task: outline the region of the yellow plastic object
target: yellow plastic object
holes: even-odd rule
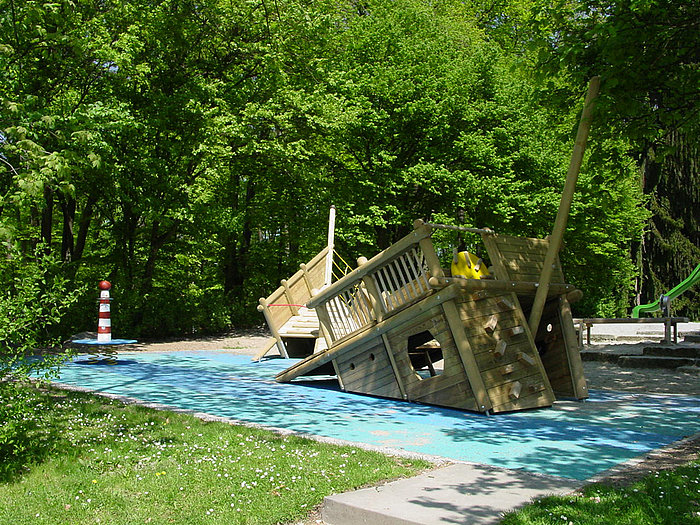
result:
[[[469,279],[480,279],[490,275],[486,266],[480,258],[466,251],[458,252],[455,251],[451,267],[451,273],[453,277],[461,277]]]

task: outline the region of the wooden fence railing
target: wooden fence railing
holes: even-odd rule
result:
[[[362,258],[358,259],[358,267],[347,275],[315,295],[307,303],[308,307],[316,309],[319,320],[325,329],[329,346],[334,342],[366,328],[378,322],[424,297],[432,291],[428,281],[431,276],[443,276],[440,264],[430,239],[431,228],[417,221],[413,232],[371,259]]]
[[[258,310],[263,313],[267,324],[272,334],[273,338],[261,353],[262,356],[276,344],[282,357],[289,357],[280,332],[281,328],[294,316],[299,315],[299,308],[311,298],[313,290],[321,288],[324,284],[325,279],[326,257],[329,248],[327,246],[309,262],[300,266],[300,270],[286,280],[281,280],[281,286],[266,298],[259,299]]]

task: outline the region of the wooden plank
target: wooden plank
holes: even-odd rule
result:
[[[262,312],[265,318],[269,328],[272,334],[276,341],[277,347],[281,356],[285,358],[289,357],[285,346],[270,312],[270,309],[267,304],[266,300],[261,298],[259,302],[258,310]]]
[[[394,399],[403,400],[399,390],[395,382],[391,383],[387,383],[381,386],[373,385],[369,387],[360,384],[346,388],[346,391],[354,393],[362,394]]]
[[[540,371],[543,381],[545,385],[546,395],[547,398],[555,399],[553,391],[550,384],[545,370],[543,364],[537,351],[533,335],[530,330],[525,316],[521,307],[517,296],[513,294],[511,299],[513,300],[517,307],[515,311],[516,318],[520,320],[524,329],[524,334],[529,343],[533,353],[531,354],[535,361],[535,368]]]
[[[368,376],[381,377],[387,375],[393,375],[393,370],[384,350],[384,348],[377,348],[372,350],[368,350],[358,355],[351,359],[343,360],[339,358],[336,360],[343,376],[344,383],[348,383],[364,376]]]
[[[446,389],[433,393],[428,394],[416,400],[417,401],[423,403],[447,407],[458,408],[462,409],[466,408],[470,410],[479,411],[476,400],[469,388],[468,382],[465,380]]]
[[[407,399],[407,393],[402,379],[401,374],[394,356],[394,352],[392,348],[389,340],[386,333],[381,335],[382,339],[384,343],[386,353],[390,363],[391,368],[396,380],[397,385],[400,391],[401,396],[403,399]]]
[[[484,331],[486,326],[490,321],[495,315],[498,327],[505,326],[512,327],[516,315],[514,310],[505,311],[501,311],[497,308],[490,308],[486,307],[481,312],[480,309],[467,310],[465,309],[458,310],[466,328],[473,329],[480,326]],[[489,300],[489,307],[491,305]]]
[[[498,366],[490,369],[481,371],[482,377],[489,390],[499,385],[518,380],[522,380],[533,376],[533,371],[531,368],[524,366],[521,363],[512,361],[506,364]]]
[[[540,395],[540,391],[532,393],[529,389],[529,384],[544,384],[543,379],[541,374],[532,374],[532,375],[510,381],[504,382],[490,388],[489,391],[489,396],[493,402],[493,406],[501,405],[512,400],[511,395],[511,390],[515,382],[519,382],[522,386],[521,393],[521,398],[524,399],[532,396],[536,397]],[[553,393],[543,391],[550,401],[550,405],[555,399]]]
[[[492,410],[494,414],[519,410],[547,407],[553,405],[553,398],[547,395],[546,391],[542,391],[531,395],[527,395],[517,399],[510,399],[504,402],[494,406]]]
[[[260,361],[277,343],[277,338],[272,337],[267,340],[265,344],[255,355],[252,359],[254,361]]]
[[[506,352],[502,358],[500,358],[490,352],[486,351],[481,352],[475,355],[475,358],[482,373],[489,370],[500,367],[506,364],[517,362],[516,355],[519,352],[524,350],[529,351],[531,346],[526,342],[515,345],[508,345]]]
[[[588,397],[588,393],[584,371],[580,353],[578,350],[578,343],[573,322],[570,304],[565,297],[560,297],[559,302],[560,308],[559,313],[561,326],[565,344],[565,349],[569,366],[570,368],[573,387],[573,394],[578,399],[583,399]]]
[[[480,411],[484,412],[490,410],[492,405],[480,374],[477,365],[471,346],[467,337],[460,317],[456,305],[454,301],[448,301],[442,304],[445,315],[447,321],[454,338],[460,358],[464,367],[464,370],[469,380],[470,387],[473,393]]]
[[[374,375],[370,374],[360,375],[356,375],[349,379],[348,379],[346,374],[341,369],[341,376],[346,389],[350,391],[361,391],[364,393],[380,395],[376,392],[389,384],[395,385],[398,391],[396,379],[391,370],[381,375]],[[399,390],[398,394],[401,399],[400,391]]]
[[[408,398],[411,400],[418,400],[431,394],[436,394],[461,382],[468,382],[467,375],[462,372],[449,375],[439,375],[419,380],[413,383],[407,391]]]
[[[359,344],[350,348],[345,352],[339,353],[336,358],[338,362],[345,362],[357,358],[363,354],[368,352],[372,352],[376,351],[379,352],[384,350],[383,342],[380,335],[373,337],[367,337]]]
[[[408,338],[423,332],[428,331],[437,339],[448,332],[448,327],[442,315],[442,311],[439,307],[429,310],[427,318],[416,319],[416,322],[409,322],[402,324],[400,330],[393,330],[387,333],[391,345],[396,347],[407,346]]]
[[[498,245],[500,250],[504,246],[509,246],[527,249],[542,250],[546,251],[549,245],[549,240],[545,239],[513,236],[502,234],[496,234],[487,236],[490,238]]]
[[[505,308],[493,298],[487,298],[477,301],[460,301],[458,304],[458,310],[462,319],[471,319],[477,317],[486,317],[497,314],[507,314],[513,311],[515,308]]]

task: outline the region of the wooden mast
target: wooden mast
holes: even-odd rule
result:
[[[328,251],[326,255],[325,268],[325,280],[324,284],[327,286],[331,284],[332,280],[334,250],[335,211],[337,209],[332,205],[330,208],[328,230]]]
[[[528,323],[532,334],[536,334],[541,319],[542,313],[547,296],[553,268],[556,257],[560,249],[568,218],[578,176],[581,166],[592,119],[593,103],[598,95],[600,84],[600,76],[595,76],[590,80],[578,129],[574,147],[558,212],[552,233],[549,239],[549,245],[546,255],[536,294]]]

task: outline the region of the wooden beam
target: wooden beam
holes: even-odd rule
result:
[[[571,377],[574,394],[577,399],[583,399],[589,397],[581,356],[578,347],[578,342],[572,316],[571,308],[568,300],[564,297],[560,297],[559,302],[559,312],[561,329],[563,333],[568,363]]]
[[[455,300],[448,300],[442,304],[443,311],[454,340],[466,375],[469,381],[471,389],[474,394],[477,404],[478,410],[482,412],[486,412],[492,409],[492,404],[468,339],[465,333],[463,324],[454,301]]]
[[[276,343],[281,356],[285,358],[289,358],[286,348],[278,331],[276,327],[270,311],[266,300],[261,298],[259,301],[258,311],[262,312],[273,336],[276,340]]]
[[[549,246],[546,254],[538,289],[535,296],[528,323],[532,334],[536,334],[538,329],[543,309],[547,298],[552,272],[557,255],[560,249],[569,214],[577,180],[580,170],[591,125],[594,102],[598,95],[600,84],[600,77],[596,76],[590,80],[578,129],[574,147],[553,231],[549,239]]]
[[[434,288],[442,288],[454,283],[461,288],[470,291],[477,291],[482,290],[490,292],[514,292],[521,295],[535,295],[539,289],[539,284],[535,282],[480,279],[472,279],[436,277],[431,277],[429,281],[430,286]],[[548,296],[556,296],[566,294],[577,290],[572,284],[563,284],[555,283],[548,286]]]
[[[399,369],[395,360],[391,346],[388,338],[386,333],[382,333],[382,338],[393,372],[402,397],[406,401],[408,398],[407,393],[401,377]]]

